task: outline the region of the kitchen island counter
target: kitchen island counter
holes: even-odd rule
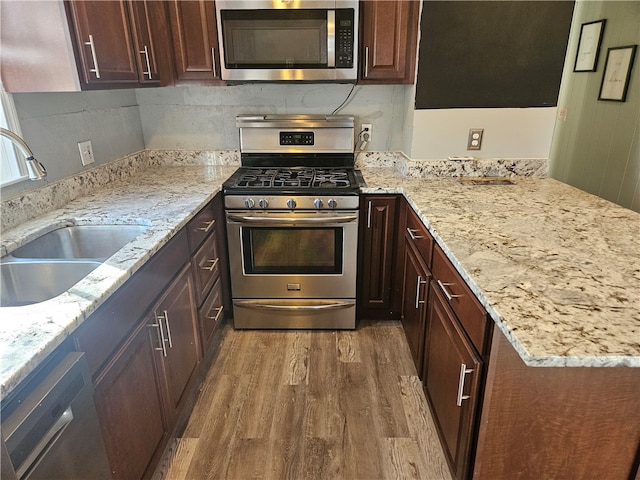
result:
[[[514,184],[501,186],[464,184],[453,178],[425,179],[405,178],[389,168],[364,168],[365,193],[403,193],[498,326],[528,366],[619,366],[640,367],[640,259],[639,255],[640,215],[551,179],[514,177]],[[3,308],[0,329],[0,395],[5,396],[202,208],[220,190],[222,182],[236,170],[234,166],[154,167],[127,179],[113,182],[62,207],[2,233],[3,253],[9,252],[42,232],[42,228],[75,224],[133,223],[149,225],[149,229],[109,259],[69,291],[56,298],[32,306]]]

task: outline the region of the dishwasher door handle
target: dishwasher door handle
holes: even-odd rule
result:
[[[21,465],[16,471],[18,478],[22,478],[24,474],[44,456],[55,443],[65,429],[74,419],[72,408],[69,406],[62,414],[53,426],[46,432]]]

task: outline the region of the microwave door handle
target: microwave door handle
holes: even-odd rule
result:
[[[334,68],[336,64],[335,62],[336,52],[336,35],[335,14],[335,10],[328,10],[327,13],[327,67]]]

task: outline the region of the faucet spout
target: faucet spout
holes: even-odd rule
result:
[[[29,178],[32,180],[38,180],[46,178],[47,173],[45,167],[37,160],[35,158],[29,147],[23,139],[15,133],[9,130],[0,127],[0,135],[10,139],[22,152],[25,156],[26,165]]]

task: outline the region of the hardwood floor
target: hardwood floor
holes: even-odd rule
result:
[[[182,438],[173,444],[166,461],[156,472],[155,478],[184,479],[414,479],[436,480],[451,478],[401,326],[398,322],[363,323],[354,331],[236,331],[227,326],[219,354],[209,371],[198,400]]]

